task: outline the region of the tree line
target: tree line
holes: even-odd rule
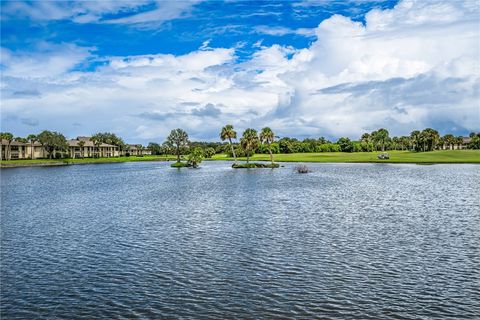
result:
[[[366,152],[396,150],[407,150],[421,152],[426,152],[444,148],[453,149],[464,145],[463,137],[450,134],[440,136],[439,132],[431,128],[427,128],[421,131],[415,130],[408,136],[390,137],[389,131],[383,128],[362,134],[358,141],[353,141],[346,137],[341,137],[335,143],[322,137],[317,139],[311,138],[300,140],[288,137],[278,138],[268,126],[259,131],[251,128],[246,128],[237,142],[237,133],[231,124],[227,124],[221,129],[219,136],[222,142],[190,142],[187,132],[180,128],[172,130],[164,143],[150,142],[146,148],[154,155],[160,155],[175,154],[179,163],[182,155],[187,155],[192,159],[191,163],[196,163],[204,158],[209,158],[218,153],[225,153],[234,158],[236,162],[237,157],[246,157],[248,162],[253,153],[269,154],[273,164],[273,154],[285,153],[350,152]],[[5,132],[0,133],[0,137],[7,142],[7,160],[11,142],[16,141],[33,144],[39,141],[51,159],[59,153],[64,153],[68,151],[68,145],[65,136],[58,132],[46,130],[37,135],[31,134],[24,138],[20,137],[14,137],[11,133]],[[117,146],[121,152],[128,150],[128,145],[114,133],[102,132],[93,135],[89,138],[97,149],[104,143]],[[473,132],[469,135],[471,140],[466,147],[470,149],[480,149],[480,133]],[[85,141],[79,141],[79,146],[83,147]],[[137,145],[138,149],[143,149],[143,145]]]

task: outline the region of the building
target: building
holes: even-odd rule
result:
[[[97,146],[90,139],[90,137],[80,136],[75,139],[67,140],[68,152],[63,154],[70,158],[81,158],[104,157],[118,157],[122,155],[130,155],[135,156],[150,155],[151,151],[143,148],[142,145],[128,144],[126,150],[121,151],[119,147],[114,145],[103,143]],[[47,158],[50,156],[43,147],[43,146],[39,141],[32,143],[12,140],[9,145],[8,141],[3,139],[1,142],[1,159],[5,161],[8,157],[13,160],[18,159],[36,159]]]
[[[67,140],[68,148],[67,156],[71,158],[92,157],[116,157],[120,156],[120,151],[118,146],[103,143],[96,147],[89,137],[78,137],[75,139]],[[48,158],[49,154],[45,150],[40,142],[33,142],[35,143],[26,142],[26,143],[14,140],[9,143],[7,140],[1,139],[1,159],[5,160],[8,158],[13,160],[18,159],[33,159]]]
[[[103,143],[97,146],[90,140],[90,137],[78,137],[75,139],[69,140],[67,141],[69,148],[69,154],[68,154],[70,158],[80,158],[101,157],[116,157],[120,156],[120,151],[118,146]]]
[[[7,140],[2,139],[1,144],[1,159],[4,160],[7,158],[8,154],[10,154],[9,158],[13,160],[16,159],[29,159],[44,158],[46,157],[46,153],[41,143],[37,142],[33,143],[26,143],[14,140],[9,143]]]
[[[127,148],[124,152],[125,155],[136,156],[151,155],[151,151],[143,148],[143,146],[138,144],[127,144]]]
[[[441,145],[438,146],[439,149],[444,150],[455,150],[468,149],[468,145],[471,143],[472,139],[473,138],[467,137],[462,137],[462,142],[460,143],[457,141],[451,145],[445,142]]]

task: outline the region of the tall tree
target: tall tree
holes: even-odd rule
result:
[[[435,130],[431,128],[425,128],[420,134],[421,141],[423,145],[423,151],[433,151],[436,147],[439,141],[440,136],[438,132],[438,131]]]
[[[85,142],[84,140],[80,140],[78,143],[78,145],[80,148],[80,152],[81,158],[84,158],[84,150]]]
[[[412,147],[412,149],[417,151],[419,150],[420,136],[420,131],[416,130],[415,130],[411,132],[410,136],[410,140]]]
[[[457,149],[462,149],[463,145],[463,137],[461,136],[459,136],[455,138],[455,141],[457,145]]]
[[[189,143],[188,134],[183,130],[179,128],[172,130],[168,137],[167,136],[167,141],[166,141],[168,146],[175,150],[175,153],[177,157],[177,162],[180,162],[180,157],[181,155],[183,150],[187,148]]]
[[[43,146],[49,155],[49,158],[52,159],[55,151],[62,151],[64,152],[68,150],[68,146],[66,138],[61,134],[57,132],[53,132],[46,130],[41,132],[38,136],[39,141]]]
[[[247,164],[249,163],[249,159],[252,152],[255,151],[259,144],[259,140],[257,132],[255,129],[247,128],[243,133],[243,135],[240,141],[240,143],[246,154],[247,160]]]
[[[373,132],[372,133],[372,138],[374,141],[376,145],[381,147],[382,152],[385,151],[385,147],[389,141],[389,133],[387,129],[382,128],[378,130]]]
[[[455,142],[455,137],[451,134],[446,134],[443,138],[444,143],[448,146],[449,149],[452,150],[454,146]]]
[[[222,128],[220,135],[221,140],[224,141],[228,139],[232,154],[234,158],[234,163],[237,163],[236,154],[233,146],[232,139],[236,139],[237,135],[236,131],[234,130],[232,125],[228,124]]]
[[[30,141],[31,151],[31,159],[34,159],[34,145],[37,140],[38,142],[38,138],[37,135],[33,134],[31,134],[27,136],[27,140]]]
[[[98,135],[93,135],[89,140],[93,142],[93,144],[97,151],[96,157],[99,158],[100,156],[100,147],[102,144],[103,143],[101,139]],[[94,153],[94,158],[95,156],[95,151]]]
[[[91,136],[96,138],[94,139],[97,140],[103,143],[112,145],[117,146],[120,152],[124,151],[127,149],[127,145],[125,143],[122,138],[118,137],[116,134],[108,132],[100,132],[93,135]]]
[[[11,156],[11,143],[13,140],[13,136],[11,133],[7,132],[1,132],[0,135],[0,139],[8,141],[7,142],[7,147],[5,150],[5,158],[6,160],[10,160]]]
[[[269,127],[266,127],[262,129],[260,135],[260,140],[261,142],[266,144],[268,148],[269,153],[271,162],[272,164],[274,163],[273,158],[273,156],[271,148],[271,143],[273,143],[275,138],[275,136],[273,132]]]

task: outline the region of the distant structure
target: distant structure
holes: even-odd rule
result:
[[[75,139],[67,140],[68,147],[68,151],[63,153],[65,155],[71,158],[79,158],[108,157],[116,157],[128,155],[139,156],[151,154],[151,151],[138,144],[129,144],[126,150],[121,151],[119,147],[114,145],[103,143],[96,147],[90,137],[80,136]],[[48,158],[49,156],[41,143],[37,141],[33,143],[27,142],[22,142],[14,140],[9,144],[7,140],[1,139],[1,159],[6,161],[7,152],[10,145],[10,159],[35,159]],[[81,141],[83,141],[83,148],[82,145]]]

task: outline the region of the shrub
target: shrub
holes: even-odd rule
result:
[[[171,164],[171,167],[176,168],[188,167],[188,164],[183,162],[175,162]]]
[[[204,150],[204,154],[205,158],[211,158],[214,154],[215,156],[216,152],[214,148],[210,147],[209,147]]]

